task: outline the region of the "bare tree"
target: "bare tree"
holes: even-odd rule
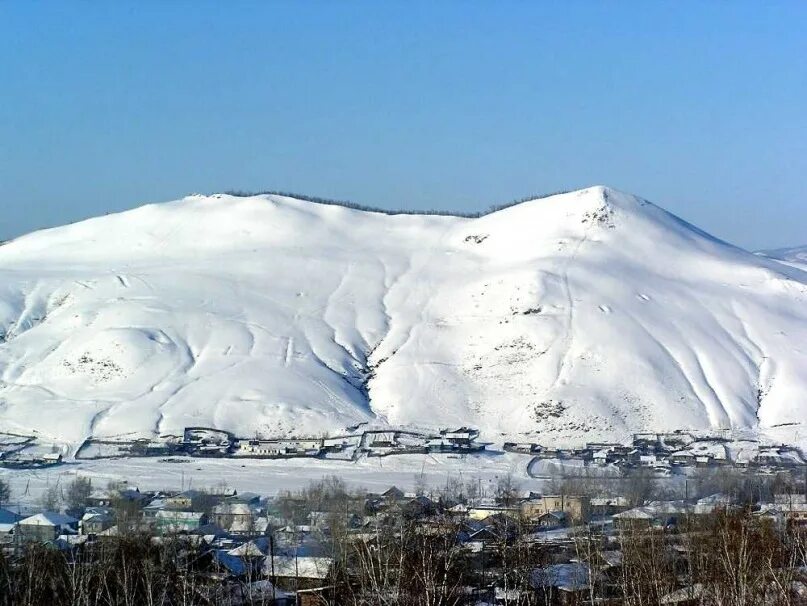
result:
[[[516,503],[520,496],[520,485],[513,477],[511,473],[507,473],[507,474],[498,478],[496,487],[495,496],[498,502],[505,506],[510,506]]]
[[[11,496],[11,488],[9,483],[2,479],[0,479],[0,506],[9,501]]]
[[[40,498],[40,504],[43,509],[47,511],[53,511],[57,510],[61,501],[61,493],[57,485],[54,485],[47,488],[42,494]]]
[[[75,510],[86,507],[88,499],[92,491],[91,479],[84,477],[78,476],[66,486],[65,501],[68,508]]]

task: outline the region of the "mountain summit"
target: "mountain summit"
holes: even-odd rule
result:
[[[73,444],[88,436],[173,434],[186,426],[216,426],[244,435],[312,435],[364,421],[425,427],[476,425],[489,437],[528,435],[540,442],[625,438],[635,431],[695,428],[764,428],[807,421],[803,398],[807,388],[807,274],[798,267],[748,253],[716,239],[642,199],[603,186],[529,201],[478,218],[383,214],[309,202],[283,196],[193,196],[30,234],[0,246],[0,430],[38,433]]]

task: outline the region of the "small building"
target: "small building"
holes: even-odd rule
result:
[[[86,512],[79,522],[78,526],[80,535],[97,535],[110,528],[115,525],[115,520],[113,516],[108,513],[102,512]]]
[[[211,519],[212,523],[234,534],[254,534],[256,531],[256,522],[258,515],[258,511],[252,506],[246,503],[233,502],[231,503],[220,503],[212,508]]]
[[[329,557],[306,555],[292,555],[269,556],[265,558],[262,569],[262,574],[269,579],[276,579],[278,585],[288,588],[302,589],[322,586],[330,577],[333,564],[333,559]]]
[[[369,448],[389,448],[393,447],[397,444],[396,433],[392,431],[387,431],[383,432],[368,432],[365,434],[366,446]]]
[[[388,489],[385,492],[381,493],[381,496],[390,501],[398,501],[404,498],[405,493],[396,486],[393,485]]]
[[[639,465],[643,467],[655,467],[659,462],[659,458],[654,454],[641,454],[639,457]]]
[[[525,443],[505,442],[503,445],[503,450],[509,452],[524,454],[533,454],[539,451],[540,447],[536,444],[530,443]]]
[[[168,510],[161,510],[157,512],[155,517],[157,529],[160,533],[165,534],[184,532],[189,532],[197,529],[201,526],[207,523],[207,517],[203,512]]]
[[[521,514],[530,519],[536,519],[543,514],[556,511],[565,512],[573,522],[587,522],[591,515],[591,498],[584,495],[531,495],[529,499],[521,503]]]
[[[779,493],[773,495],[773,502],[778,505],[807,504],[807,496],[803,493]]]
[[[592,455],[592,460],[594,464],[601,466],[607,465],[612,457],[609,451],[605,449],[594,451]]]
[[[70,516],[64,515],[57,512],[44,512],[20,520],[17,524],[17,536],[20,541],[46,542],[56,540],[60,535],[77,534],[78,520]]]
[[[468,446],[479,436],[479,430],[465,427],[462,427],[457,429],[451,430],[446,429],[440,431],[440,435],[451,443]]]
[[[236,454],[242,456],[265,457],[269,458],[274,457],[317,456],[323,451],[323,441],[320,439],[304,439],[272,440],[252,439],[250,440],[239,440],[236,445],[237,449]]]
[[[401,510],[405,517],[413,519],[428,516],[433,514],[435,510],[435,505],[433,501],[427,497],[423,496],[419,496],[406,501],[401,506]]]
[[[658,434],[652,433],[638,433],[633,435],[633,446],[641,448],[648,448],[655,449],[659,442],[659,438]]]
[[[207,504],[213,501],[221,500],[212,495],[198,490],[187,490],[180,493],[163,498],[164,507],[168,509],[183,510],[188,511],[196,508],[200,508],[203,504]]]
[[[695,456],[692,452],[684,450],[673,452],[670,456],[670,462],[675,465],[684,466],[692,466],[695,461]]]
[[[481,521],[496,515],[503,515],[513,519],[518,519],[521,515],[521,509],[518,507],[514,507],[499,505],[477,505],[468,507],[468,519]]]
[[[615,496],[613,497],[595,497],[590,499],[591,511],[592,515],[597,516],[610,516],[630,509],[630,505],[628,499],[623,496]]]
[[[613,520],[615,529],[620,530],[637,530],[648,529],[658,522],[658,518],[654,512],[648,508],[638,507],[614,515]]]
[[[128,502],[133,503],[138,506],[141,506],[148,502],[149,496],[140,492],[138,488],[126,488],[120,489],[93,490],[87,500],[88,507],[110,507],[119,502]]]
[[[582,599],[588,591],[591,577],[590,569],[586,564],[578,563],[566,563],[550,565],[533,570],[530,579],[530,584],[538,596],[541,603],[556,606],[569,606],[582,603]]]
[[[536,521],[539,528],[543,530],[548,530],[562,528],[568,526],[568,516],[566,512],[560,511],[551,511],[539,516]]]

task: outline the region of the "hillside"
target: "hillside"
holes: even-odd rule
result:
[[[771,250],[761,251],[757,254],[764,256],[807,271],[807,246],[800,246],[798,247],[786,248]]]
[[[383,214],[307,202],[281,196],[194,196],[31,234],[0,246],[0,431],[36,431],[54,440],[75,443],[88,436],[139,435],[176,432],[189,425],[213,425],[245,435],[316,434],[364,421],[432,427],[467,424],[482,428],[484,437],[531,435],[541,441],[623,438],[640,429],[769,427],[807,421],[807,272],[724,244],[644,200],[602,187],[527,202],[478,218]]]

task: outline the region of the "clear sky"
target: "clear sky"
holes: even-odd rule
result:
[[[530,194],[604,184],[642,195],[720,237],[751,249],[807,243],[807,2],[627,2],[388,1],[264,2],[48,2],[0,0],[0,240],[39,228],[194,193],[238,189],[279,189],[387,207],[475,210]]]

